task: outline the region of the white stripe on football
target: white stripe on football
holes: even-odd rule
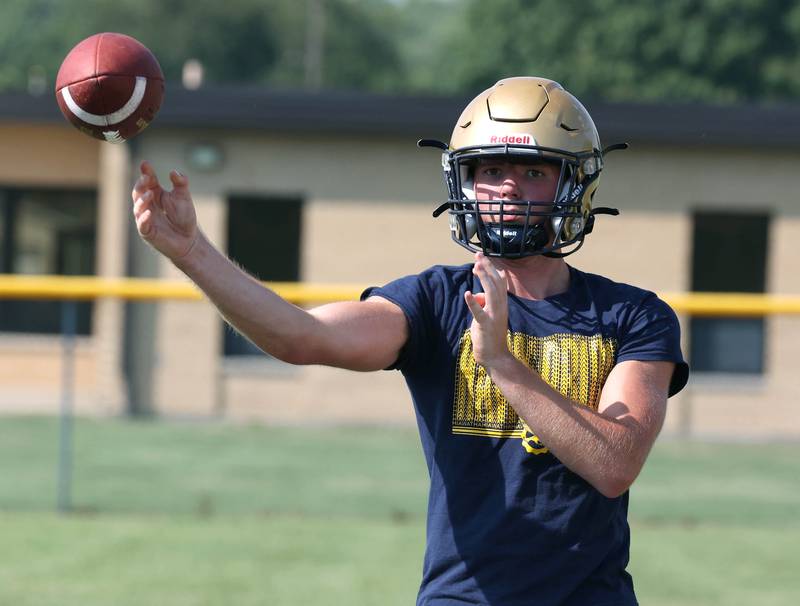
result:
[[[147,84],[147,78],[139,76],[137,76],[135,86],[131,96],[125,104],[118,110],[112,113],[104,115],[99,115],[88,112],[82,109],[74,100],[69,90],[69,86],[65,86],[61,91],[64,101],[72,113],[81,120],[86,123],[96,126],[108,126],[120,123],[132,115],[139,106],[144,96]]]

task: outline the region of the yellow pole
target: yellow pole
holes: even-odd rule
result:
[[[160,300],[165,299],[202,300],[203,295],[194,285],[187,281],[132,278],[109,279],[86,276],[37,276],[0,274],[0,298],[35,299],[60,299],[87,300],[106,297],[134,300]],[[758,316],[780,314],[800,315],[800,295],[735,293],[664,293],[660,296],[679,313],[701,316]],[[265,282],[264,284],[289,301],[300,304],[321,303],[343,300],[357,300],[366,284],[335,284],[292,282]]]

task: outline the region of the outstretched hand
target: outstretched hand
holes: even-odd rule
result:
[[[169,175],[173,190],[167,191],[162,188],[151,164],[145,161],[140,166],[141,175],[136,181],[132,194],[134,215],[138,231],[142,238],[167,257],[174,261],[178,261],[188,256],[193,249],[199,237],[196,214],[188,186],[188,178],[177,171],[171,171]]]
[[[475,361],[489,370],[506,360],[511,356],[507,343],[508,319],[508,284],[505,272],[497,270],[488,258],[477,252],[473,272],[480,280],[484,293],[465,292],[464,298],[473,316],[473,321],[470,327]]]

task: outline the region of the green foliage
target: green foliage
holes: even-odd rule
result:
[[[61,4],[56,0],[5,0],[0,6],[0,85],[0,90],[21,89],[27,85],[29,73],[41,70],[47,78],[53,83],[58,64],[52,69],[53,57],[60,56],[62,49],[61,36],[56,24],[64,15]],[[65,32],[64,37],[70,36]]]
[[[404,66],[405,81],[397,89],[412,92],[461,92],[461,86],[453,76],[452,69],[453,63],[459,60],[465,32],[463,24],[464,14],[467,4],[459,0],[406,0],[392,29]]]
[[[125,33],[138,39],[155,53],[168,80],[180,80],[182,67],[186,59],[197,58],[204,64],[208,79],[213,82],[249,82],[263,80],[275,62],[277,53],[273,31],[274,25],[267,7],[257,0],[228,0],[224,3],[199,3],[188,0],[72,0],[13,0],[0,9],[0,22],[5,25],[0,31],[0,49],[16,49],[5,56],[14,57],[0,73],[0,88],[25,88],[29,66],[42,65],[50,85],[54,84],[56,74],[62,59],[77,42],[95,33],[108,31]],[[17,31],[26,31],[26,36],[19,36]]]
[[[365,88],[373,90],[392,90],[401,79],[400,58],[392,38],[387,34],[393,27],[394,8],[386,3],[365,3],[354,0],[329,1],[327,5],[327,18],[329,22],[324,38],[325,58],[325,82],[339,88]]]
[[[791,98],[800,95],[800,71],[796,70],[800,48],[800,4],[795,0],[672,0],[668,2],[643,2],[639,0],[495,0],[491,2],[471,0],[465,16],[465,36],[461,47],[462,55],[454,60],[455,88],[482,89],[502,75],[537,74],[560,81],[579,96],[617,100],[670,100],[684,102],[702,99],[725,102],[759,99]]]
[[[0,90],[25,89],[31,73],[43,75],[51,87],[62,58],[77,41],[97,31],[119,31],[137,37],[156,53],[169,81],[178,82],[186,59],[195,58],[204,64],[207,84],[243,83],[288,88],[356,89],[398,93],[475,94],[503,76],[533,74],[556,79],[580,97],[615,101],[646,100],[733,102],[797,99],[800,95],[800,0],[511,0],[227,0],[223,3],[163,0],[6,0],[0,4]],[[320,54],[314,55],[309,16],[314,5],[321,7]],[[309,77],[309,65],[318,65],[319,77]]]
[[[366,3],[355,0],[319,0],[322,14],[321,39],[321,89],[357,89],[379,91],[395,90],[403,80],[402,61],[391,33],[399,13],[397,7],[386,0],[372,0]],[[277,66],[270,77],[269,83],[296,88],[304,86],[307,55],[310,1],[281,0],[272,4],[279,14],[278,43],[281,50]]]
[[[121,32],[137,38],[156,54],[168,81],[180,82],[183,64],[189,59],[198,59],[204,66],[206,84],[242,83],[283,85],[298,88],[304,84],[307,3],[290,0],[227,0],[221,4],[188,0],[6,0],[0,6],[0,56],[9,58],[0,68],[0,89],[25,89],[31,66],[40,66],[52,87],[61,60],[75,44],[87,36],[104,31]],[[349,88],[388,89],[401,78],[400,60],[392,40],[382,32],[391,28],[395,7],[387,2],[360,3],[353,0],[324,0],[325,14],[323,34],[323,86],[330,88]]]

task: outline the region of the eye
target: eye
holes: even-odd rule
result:
[[[502,171],[499,167],[493,166],[489,166],[482,168],[481,173],[487,177],[496,179],[502,175]]]
[[[526,171],[526,176],[529,178],[538,179],[546,176],[544,172],[538,169],[534,168],[528,168]]]

